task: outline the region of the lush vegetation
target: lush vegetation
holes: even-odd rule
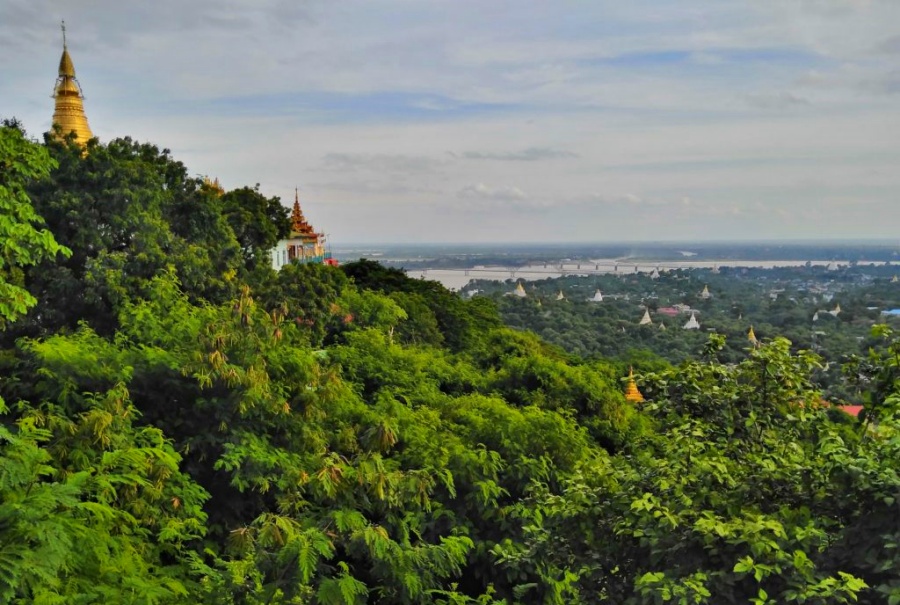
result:
[[[677,368],[658,358],[637,376],[648,402],[636,407],[623,399],[623,363],[577,357],[528,333],[505,327],[491,299],[463,300],[439,286],[363,260],[343,266],[293,265],[276,274],[260,259],[284,227],[279,204],[249,187],[222,194],[198,181],[165,151],[126,139],[87,146],[29,141],[14,123],[0,128],[0,552],[0,601],[12,603],[472,604],[555,603],[900,603],[898,495],[900,488],[900,344],[889,328],[880,328],[870,354],[853,361],[854,386],[868,406],[860,421],[825,407],[811,379],[822,360],[774,336],[733,363],[722,363],[726,343],[716,335]]]

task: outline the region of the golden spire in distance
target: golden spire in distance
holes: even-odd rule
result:
[[[55,109],[53,116],[53,124],[58,124],[61,129],[61,136],[64,137],[74,131],[76,143],[84,146],[93,135],[88,123],[83,106],[83,96],[80,85],[75,76],[74,64],[67,50],[65,25],[64,20],[61,25],[63,36],[63,50],[59,65],[58,76],[54,89]]]
[[[630,402],[635,403],[640,403],[644,401],[644,397],[640,392],[636,385],[633,374],[633,369],[629,368],[628,382],[625,391],[625,399]]]

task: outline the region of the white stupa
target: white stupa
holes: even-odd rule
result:
[[[656,267],[650,275],[650,278],[655,280],[660,278],[660,274],[657,267]]]
[[[659,328],[661,331],[665,331],[667,329],[665,325],[661,320],[659,324]]]
[[[528,295],[527,294],[521,282],[517,283],[516,289],[511,293],[513,296],[520,297],[525,297]]]
[[[560,290],[557,295],[556,298],[557,301],[561,301],[566,300],[566,298],[562,291]]]
[[[841,312],[841,308],[839,304],[835,304],[837,305],[830,311],[827,312],[834,317],[837,317]]]
[[[712,297],[708,289],[708,286],[705,285],[703,290],[700,295],[700,298],[704,299],[708,299]]]
[[[649,309],[645,309],[645,312],[643,316],[639,322],[639,325],[652,325],[652,320],[649,313]]]
[[[689,320],[684,324],[683,329],[687,330],[698,329],[700,328],[700,324],[697,320],[694,312],[692,312]]]
[[[598,288],[592,298],[588,299],[590,303],[591,302],[601,302],[603,301],[603,297],[601,292]]]
[[[814,322],[818,321],[819,317],[819,314],[817,310],[813,315],[812,320]]]

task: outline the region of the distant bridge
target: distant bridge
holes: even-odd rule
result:
[[[620,260],[611,259],[607,260],[573,262],[548,262],[516,267],[500,266],[482,266],[467,268],[444,268],[408,269],[407,274],[427,278],[431,272],[432,278],[444,281],[441,277],[455,276],[480,277],[491,280],[502,279],[501,275],[506,274],[510,278],[534,279],[543,276],[551,277],[581,275],[631,275],[639,273],[661,272],[680,269],[710,269],[717,273],[720,267],[741,268],[761,268],[794,267],[810,264],[814,266],[826,266],[829,270],[845,266],[846,262],[814,260],[810,261],[798,260],[680,260],[664,262]]]
[[[454,268],[439,268],[423,269],[413,272],[421,272],[424,277],[429,271],[462,273],[466,276],[478,276],[478,274],[487,274],[508,273],[510,278],[514,278],[521,273],[532,275],[536,274],[555,275],[596,275],[613,273],[620,274],[660,271],[694,267],[717,269],[716,263],[703,263],[702,261],[690,263],[638,263],[619,261],[598,261],[594,262],[570,263],[547,263],[518,267],[494,267]]]

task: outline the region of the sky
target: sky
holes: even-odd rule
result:
[[[92,130],[104,142],[123,135],[166,148],[194,174],[218,178],[226,189],[249,185],[290,205],[297,186],[306,217],[335,244],[382,242],[564,242],[883,238],[900,241],[900,0],[211,0],[132,2],[117,0],[0,0],[0,117],[18,117],[35,137],[51,127],[52,91],[61,49],[60,19],[66,20],[68,41]]]

